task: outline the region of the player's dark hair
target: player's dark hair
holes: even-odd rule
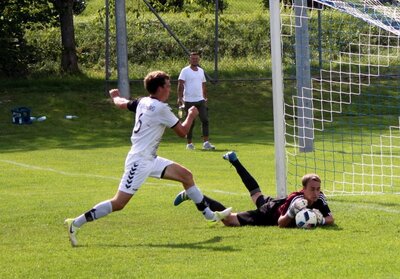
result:
[[[304,188],[308,183],[311,180],[316,181],[320,183],[321,183],[321,179],[320,178],[317,174],[312,173],[304,175],[302,179],[302,184]]]
[[[201,53],[197,51],[193,51],[189,53],[191,54],[189,56],[195,55],[200,56],[201,56]]]
[[[146,77],[144,79],[144,88],[152,95],[156,93],[159,86],[163,87],[166,83],[166,80],[170,80],[170,78],[168,74],[162,71],[155,71],[148,73]]]

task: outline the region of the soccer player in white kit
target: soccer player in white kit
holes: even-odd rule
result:
[[[212,211],[207,204],[201,191],[195,184],[192,173],[181,165],[165,158],[157,156],[157,150],[166,127],[173,129],[178,136],[185,137],[199,112],[194,106],[188,110],[188,115],[183,123],[174,115],[166,102],[170,94],[170,78],[165,72],[155,71],[148,74],[144,80],[144,86],[150,96],[129,100],[120,96],[118,89],[112,89],[109,93],[115,105],[121,109],[127,109],[135,113],[135,123],[131,137],[132,145],[125,162],[125,170],[119,185],[118,191],[112,199],[101,202],[88,211],[75,218],[70,218],[65,220],[71,245],[76,247],[77,243],[76,234],[78,229],[87,222],[93,221],[105,216],[112,212],[122,210],[136,192],[148,177],[152,177],[173,180],[181,182],[188,196],[196,205],[199,211],[201,211],[207,220],[218,221],[223,219],[230,214],[231,208],[221,211]]]

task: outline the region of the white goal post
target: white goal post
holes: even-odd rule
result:
[[[400,2],[396,0],[351,0],[335,1],[321,0],[315,1],[297,0],[284,4],[277,4],[278,1],[270,0],[271,24],[271,50],[280,46],[280,59],[273,58],[276,53],[272,53],[273,63],[273,85],[275,125],[283,125],[274,129],[275,133],[277,189],[278,195],[300,188],[302,174],[313,172],[320,175],[323,181],[322,190],[329,195],[400,193]],[[279,105],[283,106],[282,115],[277,116],[280,110]],[[278,16],[273,15],[279,5]],[[276,86],[283,79],[283,87]]]

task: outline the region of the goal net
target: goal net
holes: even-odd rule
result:
[[[297,189],[302,175],[311,172],[319,174],[323,181],[322,190],[329,195],[400,193],[400,2],[396,0],[377,0],[327,1],[294,0],[281,6],[281,30],[282,66],[284,85],[284,108],[286,167],[286,185],[289,190]]]

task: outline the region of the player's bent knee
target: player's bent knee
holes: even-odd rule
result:
[[[193,181],[193,175],[189,170],[185,175],[185,181],[189,182]]]
[[[184,168],[181,173],[181,182],[186,185],[192,186],[194,184],[193,175],[189,170]]]

